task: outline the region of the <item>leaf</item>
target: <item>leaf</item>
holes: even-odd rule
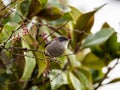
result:
[[[109,53],[109,54],[113,59],[118,58],[120,57],[120,43],[118,42],[117,41],[117,34],[116,33],[114,34],[108,39],[104,45],[105,45],[103,48],[104,52]]]
[[[27,16],[28,13],[28,9],[30,11],[29,9],[33,7],[28,8],[30,5],[32,1],[33,0],[24,0],[20,5],[20,9],[21,13],[25,16]]]
[[[118,82],[120,82],[120,78],[116,78],[107,83],[108,84],[112,84]]]
[[[6,23],[3,28],[1,32],[0,33],[0,43],[5,42],[9,37],[12,33],[12,31],[16,30],[16,29],[18,26],[18,24],[10,22],[8,23]]]
[[[87,34],[89,34],[94,22],[94,15],[101,7],[102,9],[102,6],[93,11],[83,14],[80,15],[77,20],[75,26],[74,24],[74,28],[72,42],[73,45],[72,46],[74,49],[79,48],[79,44],[80,45],[82,40],[86,37],[87,37]]]
[[[32,18],[32,17],[37,15],[39,12],[40,14],[40,12],[45,6],[47,2],[47,0],[32,0],[32,1],[29,8],[28,16],[26,17],[31,18]]]
[[[92,80],[90,72],[89,72],[86,70],[82,68],[75,68],[75,70],[73,72],[75,76],[79,79],[81,84],[82,84],[82,90],[91,90],[92,88]]]
[[[44,54],[45,53],[42,53],[34,52],[36,60],[37,60],[38,71],[37,78],[39,78],[41,74],[42,74],[45,69],[47,65],[46,58]],[[42,48],[40,49],[39,47],[39,50],[44,50]]]
[[[104,23],[102,27],[103,28],[110,28],[110,27],[108,23]]]
[[[30,78],[35,67],[36,63],[33,52],[31,51],[26,51],[28,52],[24,52],[25,57],[24,55],[25,58],[25,62],[23,74],[21,78],[21,80],[26,80],[30,79]],[[23,39],[22,42],[22,47],[24,48],[31,49],[28,43]]]
[[[43,9],[46,5],[48,0],[38,0],[40,4],[42,7]]]
[[[70,13],[73,18],[73,20],[75,25],[78,19],[82,14],[82,12],[81,12],[77,9],[71,6],[70,7],[71,10]]]
[[[78,61],[77,60],[75,54],[73,54],[73,52],[68,49],[66,51],[67,54],[71,54],[72,55],[68,55],[69,60],[70,60],[72,68],[73,67],[80,67],[81,65],[82,64]]]
[[[104,52],[102,48],[98,45],[96,46],[91,47],[91,51],[97,56],[100,57],[104,57]]]
[[[44,46],[40,46],[42,45],[46,42],[42,41],[44,42],[40,45],[39,44],[38,51],[36,50],[35,52],[36,47],[38,46],[38,42],[33,38],[31,34],[28,34],[24,36],[24,40],[28,43],[31,49],[34,49],[33,53],[34,55],[34,57],[36,60],[38,68],[38,73],[37,78],[39,78],[41,74],[42,74],[46,67],[47,63],[46,62],[46,58],[44,52],[44,48],[45,50]],[[39,39],[40,39],[40,38],[39,37]]]
[[[92,79],[91,74],[88,69],[87,69],[83,67],[79,67],[81,68],[76,68],[77,70],[83,74],[84,74],[84,75],[87,79],[88,81],[92,83]],[[77,72],[77,71],[76,70],[76,72]]]
[[[63,13],[59,8],[55,7],[49,7],[44,9],[39,13],[37,15],[38,17],[43,18],[49,21],[54,20],[61,18],[61,17],[63,14]]]
[[[73,18],[70,12],[67,12],[63,14],[62,18],[64,18],[66,20],[73,20]]]
[[[51,82],[50,81],[51,85],[51,89],[54,90],[59,90],[57,89],[63,85],[67,84],[68,82],[67,81],[67,77],[65,73],[60,70],[54,70],[56,69],[52,70],[52,71],[49,76],[50,80],[54,80]]]
[[[82,65],[90,68],[98,69],[98,70],[104,67],[105,66],[104,61],[105,60],[103,60],[92,53],[88,53],[82,62]]]
[[[64,22],[69,20],[69,22],[72,21],[72,25],[74,23],[75,25],[77,20],[81,14],[81,12],[75,8],[71,6],[69,6],[71,10],[71,11],[64,13],[60,19],[53,21],[55,24],[63,24]],[[66,32],[67,34],[69,33],[65,31],[67,30],[59,30],[62,32]],[[68,24],[68,23],[67,22],[67,24]],[[70,26],[71,26],[71,25],[70,24]],[[69,28],[69,27],[68,26],[68,28]]]
[[[89,35],[85,40],[81,46],[81,48],[91,47],[92,46],[99,45],[103,43],[108,40],[111,36],[112,35],[116,32],[111,28],[106,28],[101,30],[95,34]]]
[[[82,85],[77,77],[71,72],[69,72],[69,78],[72,85],[75,90],[82,90]]]
[[[87,33],[89,33],[94,21],[94,15],[95,11],[87,13],[80,15],[80,16],[76,22],[75,27],[74,25],[73,38],[72,40],[73,46],[74,49],[78,44],[79,43],[80,43],[82,39],[86,37],[86,33],[85,35],[84,32]]]

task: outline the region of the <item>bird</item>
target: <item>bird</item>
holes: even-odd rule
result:
[[[49,42],[45,45],[47,54],[51,57],[58,57],[62,55],[65,51],[67,49],[67,45],[68,45],[70,39],[64,36],[59,36],[61,37],[57,37],[53,39],[53,40]]]

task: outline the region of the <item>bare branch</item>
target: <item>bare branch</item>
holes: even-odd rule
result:
[[[102,86],[103,81],[107,78],[108,74],[117,66],[119,62],[119,57],[113,67],[108,67],[108,70],[104,76],[99,83],[94,89],[95,90],[96,90],[101,86]]]

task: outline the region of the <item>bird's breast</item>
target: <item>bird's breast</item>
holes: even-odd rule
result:
[[[46,47],[46,49],[50,56],[55,57],[61,56],[64,52],[65,51],[65,47],[59,43],[52,43]]]

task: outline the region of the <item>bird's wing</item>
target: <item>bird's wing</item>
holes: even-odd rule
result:
[[[48,45],[53,41],[48,41],[44,46],[44,47],[48,47],[46,46]]]

